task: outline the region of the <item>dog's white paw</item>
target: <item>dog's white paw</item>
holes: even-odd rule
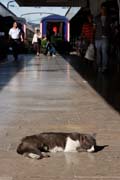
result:
[[[28,156],[29,158],[36,159],[40,159],[41,157],[41,156],[33,153],[29,153]]]
[[[90,153],[95,151],[95,147],[93,146],[89,149],[87,149],[87,152],[91,152]]]

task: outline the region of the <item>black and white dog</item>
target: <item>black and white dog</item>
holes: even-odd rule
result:
[[[83,151],[90,152],[94,152],[96,147],[96,141],[94,137],[94,136],[88,134],[72,133],[53,132],[48,132],[44,133],[41,133],[37,135],[27,136],[20,141],[22,142],[18,145],[17,150],[17,152],[20,154],[25,155],[31,158],[40,159],[44,157],[48,157],[44,154],[46,154],[49,152],[61,152],[59,151],[68,152],[79,152]]]

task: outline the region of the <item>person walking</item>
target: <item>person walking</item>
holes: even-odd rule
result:
[[[19,48],[20,42],[23,42],[23,37],[21,32],[19,28],[18,29],[18,25],[16,21],[13,23],[13,27],[9,30],[9,36],[10,44],[12,48],[14,59],[16,62],[18,59]]]
[[[88,48],[91,46],[92,46],[94,50],[94,44],[93,46],[94,42],[94,35],[93,22],[93,18],[92,14],[88,13],[90,14],[87,14],[85,23],[83,25],[82,30],[81,37],[83,41],[82,46],[83,44],[83,55],[85,55],[84,57],[89,60],[89,57],[86,58],[86,54],[88,52]]]
[[[33,36],[32,42],[35,52],[36,50],[36,55],[39,56],[40,55],[41,47],[41,37],[42,39],[41,35],[40,30],[35,28],[35,32]]]
[[[107,8],[105,4],[106,3],[102,3],[100,9],[100,14],[95,17],[94,22],[94,26],[95,40],[96,54],[96,58],[97,68],[99,72],[105,72],[107,70],[108,64],[108,46],[109,42],[110,28],[110,18],[108,16],[107,12]]]
[[[81,36],[84,37],[82,38],[86,40],[88,45],[91,43],[93,43],[93,18],[91,14],[88,14],[87,17],[86,22],[83,24]]]

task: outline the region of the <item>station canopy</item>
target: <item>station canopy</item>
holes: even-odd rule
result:
[[[35,6],[33,7],[38,6],[60,6],[64,7],[64,6],[79,7],[85,7],[87,4],[87,0],[16,0],[17,3],[21,6]]]

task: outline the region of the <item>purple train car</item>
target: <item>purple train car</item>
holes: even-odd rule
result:
[[[40,27],[40,32],[42,33],[42,37],[45,36],[49,37],[49,38],[53,37],[57,39],[58,40],[62,40],[70,42],[69,41],[70,37],[69,33],[70,35],[70,30],[69,23],[68,19],[64,16],[56,15],[52,15],[45,17],[41,20]]]

